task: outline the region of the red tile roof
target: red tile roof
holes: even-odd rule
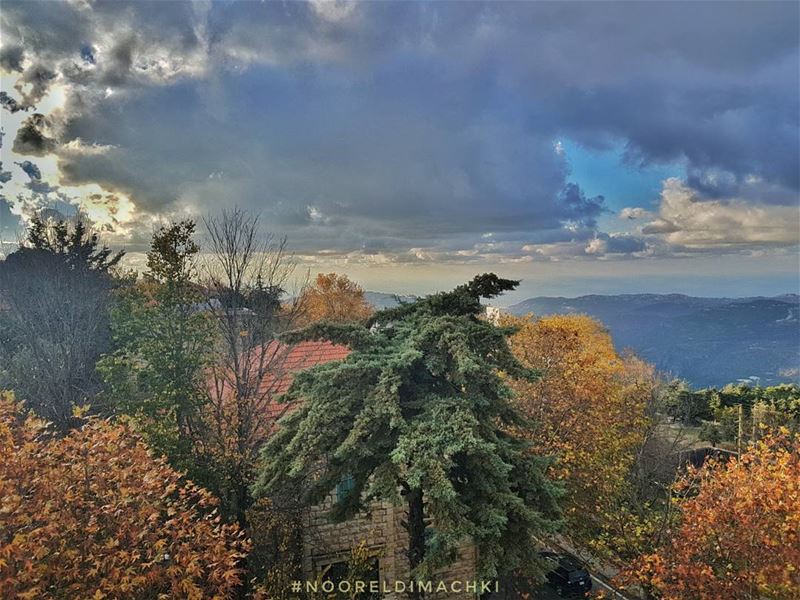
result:
[[[299,402],[279,403],[276,399],[288,390],[296,373],[313,366],[345,359],[351,351],[346,347],[328,342],[305,341],[291,346],[274,340],[265,346],[253,348],[241,356],[238,367],[240,371],[234,375],[223,369],[211,369],[207,381],[208,391],[212,400],[211,417],[223,430],[236,426],[238,414],[234,396],[235,385],[242,384],[248,388],[248,411],[253,411],[252,430],[248,434],[248,443],[261,443],[274,431],[276,422],[283,416],[299,407]],[[223,438],[228,434],[222,431]]]
[[[262,391],[268,391],[272,399],[288,390],[295,373],[317,365],[345,359],[350,354],[350,349],[344,346],[325,341],[304,341],[291,346],[276,342],[266,350],[274,355],[275,364],[278,366],[275,373],[264,377],[260,386]],[[290,405],[279,403],[272,400],[264,407],[268,415],[277,419],[298,406],[296,404]]]

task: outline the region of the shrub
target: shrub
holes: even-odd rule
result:
[[[668,531],[668,538],[658,552],[640,557],[632,571],[634,579],[664,600],[712,599],[745,600],[760,598],[800,598],[800,509],[800,439],[784,430],[779,433],[771,433],[752,445],[740,459],[726,462],[710,460],[699,470],[690,472],[678,488],[696,489],[698,493],[683,493],[674,500],[681,515],[678,526]]]
[[[246,543],[237,526],[223,523],[216,513],[216,498],[183,478],[161,459],[153,458],[144,442],[127,428],[98,419],[88,419],[64,437],[54,436],[44,422],[25,414],[8,394],[0,396],[0,598],[229,598],[239,584]]]

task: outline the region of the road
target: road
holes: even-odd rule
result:
[[[577,557],[577,561],[585,565],[592,579],[592,592],[602,591],[606,592],[610,600],[640,600],[636,597],[624,594],[613,587],[610,582],[610,578],[614,577],[618,571],[589,566],[585,555],[582,559]],[[557,600],[561,598],[555,590],[546,583],[532,588],[531,584],[516,579],[517,592],[503,592],[489,595],[488,598],[492,600],[515,600],[521,597],[519,591],[527,593],[529,600]],[[563,539],[544,541],[537,539],[543,549],[575,557],[579,554]]]
[[[617,569],[611,568],[602,568],[597,566],[597,561],[592,561],[591,558],[584,553],[577,552],[565,539],[560,538],[556,540],[550,540],[550,544],[556,551],[574,556],[578,556],[579,561],[586,565],[592,579],[594,591],[603,590],[610,594],[611,600],[638,600],[638,598],[624,594],[611,585],[610,580],[618,573]],[[595,563],[593,565],[586,563]]]
[[[591,575],[594,590],[603,590],[611,594],[610,598],[614,600],[632,600],[632,599],[624,595],[613,587],[604,581],[600,579],[594,575]]]

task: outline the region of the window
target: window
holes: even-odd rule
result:
[[[341,582],[347,580],[349,568],[347,562],[343,561],[341,562],[337,562],[327,565],[324,570],[323,581],[331,581],[337,585]]]
[[[355,481],[352,475],[347,474],[343,477],[336,487],[335,493],[336,495],[336,501],[340,503],[345,501],[355,488]]]
[[[367,572],[356,575],[354,578],[365,583],[366,591],[352,596],[360,600],[376,600],[382,597],[379,593],[369,593],[369,582],[374,581],[380,581],[380,571],[378,557],[369,560],[369,567]],[[351,576],[350,569],[350,565],[348,561],[338,561],[322,566],[320,570],[322,574],[322,581],[332,581],[337,588],[341,581],[348,581]],[[356,581],[351,581],[352,585]]]

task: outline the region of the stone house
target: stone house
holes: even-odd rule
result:
[[[363,513],[345,522],[333,523],[328,514],[338,495],[350,491],[345,480],[322,503],[311,508],[305,516],[303,535],[303,572],[307,581],[315,580],[320,573],[335,574],[344,572],[352,550],[364,543],[375,558],[374,570],[369,580],[378,580],[383,588],[375,597],[398,599],[406,597],[401,588],[409,581],[409,565],[405,554],[407,534],[402,524],[405,517],[405,508],[386,502],[374,503]],[[290,347],[286,347],[280,377],[264,383],[271,386],[273,396],[286,392],[291,382],[293,373],[326,362],[345,359],[349,352],[348,348],[327,342],[302,342]],[[473,544],[466,544],[459,551],[459,559],[438,577],[432,580],[432,593],[425,596],[439,599],[478,598],[480,583],[475,586],[477,558],[477,551]],[[275,420],[291,409],[288,405],[273,403],[268,408]],[[449,589],[434,589],[443,582]]]

